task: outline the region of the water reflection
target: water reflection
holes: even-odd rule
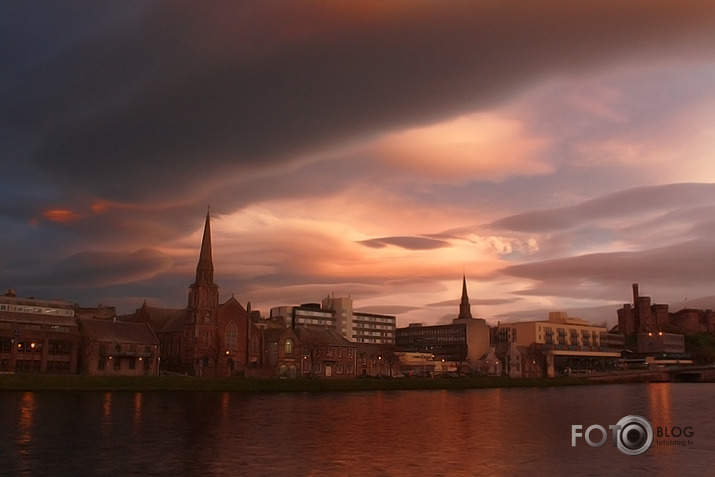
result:
[[[0,468],[9,475],[188,475],[211,476],[254,475],[372,475],[400,476],[423,475],[488,475],[523,474],[527,468],[539,475],[573,473],[605,476],[615,469],[656,473],[666,469],[685,474],[707,473],[709,466],[714,464],[715,422],[708,408],[715,385],[666,384],[533,389],[502,389],[459,391],[394,391],[322,394],[307,393],[258,395],[223,393],[0,393],[3,410],[17,410],[12,422],[0,415],[0,440],[16,443],[14,451],[0,453]],[[661,425],[697,422],[698,440],[693,448],[653,448],[640,459],[623,455],[612,447],[570,446],[570,425],[611,424],[627,414],[639,414]]]
[[[671,409],[672,409],[671,395],[672,385],[665,383],[657,383],[648,387],[649,407],[649,413],[651,417],[651,424],[662,426],[673,426]]]

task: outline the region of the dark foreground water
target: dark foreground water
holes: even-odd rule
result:
[[[377,476],[546,475],[711,475],[715,459],[715,384],[685,383],[446,391],[401,391],[313,394],[306,393],[258,394],[179,392],[108,393],[86,392],[0,392],[0,475],[95,476],[158,475],[167,476],[354,475]],[[693,428],[690,438],[656,439],[651,448],[641,456],[626,456],[609,442],[595,449],[581,439],[571,447],[571,424],[600,425],[605,428],[632,413],[648,418],[655,428]],[[601,440],[597,431],[590,440]]]

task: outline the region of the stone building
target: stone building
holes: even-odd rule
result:
[[[639,285],[635,282],[632,286],[633,294],[633,304],[624,304],[622,308],[617,310],[618,318],[618,327],[621,333],[627,336],[631,336],[641,333],[653,333],[662,332],[679,333],[685,335],[692,335],[700,333],[715,333],[715,313],[711,310],[684,309],[673,313],[669,312],[669,304],[652,304],[650,296],[640,296],[639,291]]]

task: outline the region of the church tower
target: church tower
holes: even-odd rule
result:
[[[207,325],[215,324],[216,320],[216,313],[219,302],[219,294],[218,287],[214,282],[214,269],[212,257],[212,253],[210,223],[210,215],[208,211],[207,212],[199,258],[196,270],[195,282],[190,287],[188,302],[189,317],[192,323],[197,324],[199,323]]]
[[[458,319],[472,319],[471,311],[471,307],[468,296],[467,292],[466,279],[466,275],[463,275],[463,280],[462,293],[461,300],[459,308],[459,314]]]

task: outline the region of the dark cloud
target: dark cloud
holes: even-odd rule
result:
[[[310,152],[366,138],[380,131],[427,122],[495,103],[529,81],[561,71],[577,71],[653,49],[708,53],[715,33],[715,7],[709,2],[670,3],[606,1],[586,4],[569,1],[548,1],[523,3],[452,2],[448,7],[436,2],[399,2],[386,7],[383,2],[317,2],[294,4],[215,2],[209,5],[184,1],[151,2],[141,8],[130,2],[123,14],[109,15],[96,8],[87,13],[58,9],[57,21],[32,22],[40,8],[23,11],[27,32],[10,29],[16,49],[37,54],[32,63],[13,57],[16,70],[2,98],[5,113],[3,123],[29,142],[26,155],[43,179],[91,190],[108,199],[178,197],[198,181],[224,177]]]
[[[388,237],[378,238],[360,241],[359,243],[372,248],[382,248],[388,246],[394,246],[410,250],[431,250],[450,246],[449,242],[423,237],[415,237],[397,236],[395,237]]]
[[[17,288],[46,287],[54,287],[61,288],[66,290],[79,287],[86,287],[89,283],[93,287],[102,287],[140,281],[153,277],[167,271],[174,264],[174,260],[165,254],[155,250],[147,249],[142,249],[132,253],[85,251],[51,262],[39,263],[32,267],[16,267],[16,273],[7,273],[5,279],[11,282],[18,283]]]

